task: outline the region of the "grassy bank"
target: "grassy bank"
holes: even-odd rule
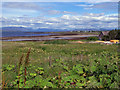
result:
[[[50,88],[48,87],[57,88],[63,88],[61,87],[68,88],[97,88],[119,88],[120,86],[119,74],[120,72],[118,67],[119,65],[119,60],[117,51],[118,49],[118,45],[108,45],[92,44],[84,43],[86,44],[70,43],[72,41],[68,41],[65,43],[60,44],[62,43],[57,44],[56,42],[53,44],[47,43],[44,41],[38,42],[34,42],[23,41],[19,42],[3,42],[2,48],[3,48],[2,56],[3,64],[4,83],[7,85],[3,87],[14,87],[18,88],[17,82],[19,78],[17,77],[19,76],[20,78],[19,83],[19,87],[27,87],[25,88],[32,87],[39,87],[46,88],[44,87]],[[27,75],[25,76],[24,74],[25,62],[27,54],[27,53],[30,47],[31,49],[29,56],[29,63],[27,67]],[[20,69],[18,68],[20,60],[20,59],[23,54],[22,63]],[[24,84],[24,81],[25,77],[26,77],[26,84]],[[19,71],[20,71],[20,75],[18,75]]]

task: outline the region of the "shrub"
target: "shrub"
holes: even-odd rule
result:
[[[104,35],[102,38],[103,41],[109,41],[110,40],[109,37],[110,36]]]
[[[91,40],[95,41],[98,40],[98,37],[88,37],[87,40]]]
[[[54,40],[50,41],[45,41],[44,44],[66,44],[70,43],[66,40]]]

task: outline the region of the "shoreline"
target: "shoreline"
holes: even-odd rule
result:
[[[93,37],[93,36],[97,37],[99,35],[86,35],[74,34],[70,35],[72,34],[67,35],[61,34],[57,34],[59,35],[54,35],[40,36],[26,36],[12,37],[4,37],[0,38],[0,40],[5,41],[39,41],[52,40],[60,40],[58,39],[67,40],[74,40],[87,39],[89,37]]]

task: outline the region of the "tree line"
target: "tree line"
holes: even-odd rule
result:
[[[102,37],[102,41],[103,40],[107,41],[117,39],[115,40],[120,40],[120,29],[114,29],[116,30],[112,30],[107,34],[109,35],[105,35]]]

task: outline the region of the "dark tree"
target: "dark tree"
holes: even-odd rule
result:
[[[116,38],[118,34],[118,30],[114,29],[116,30],[112,30],[108,33],[109,39],[109,40],[116,39]]]
[[[103,42],[104,41],[109,41],[109,36],[105,35],[102,37]]]
[[[117,34],[116,39],[120,40],[120,30],[118,30]]]

